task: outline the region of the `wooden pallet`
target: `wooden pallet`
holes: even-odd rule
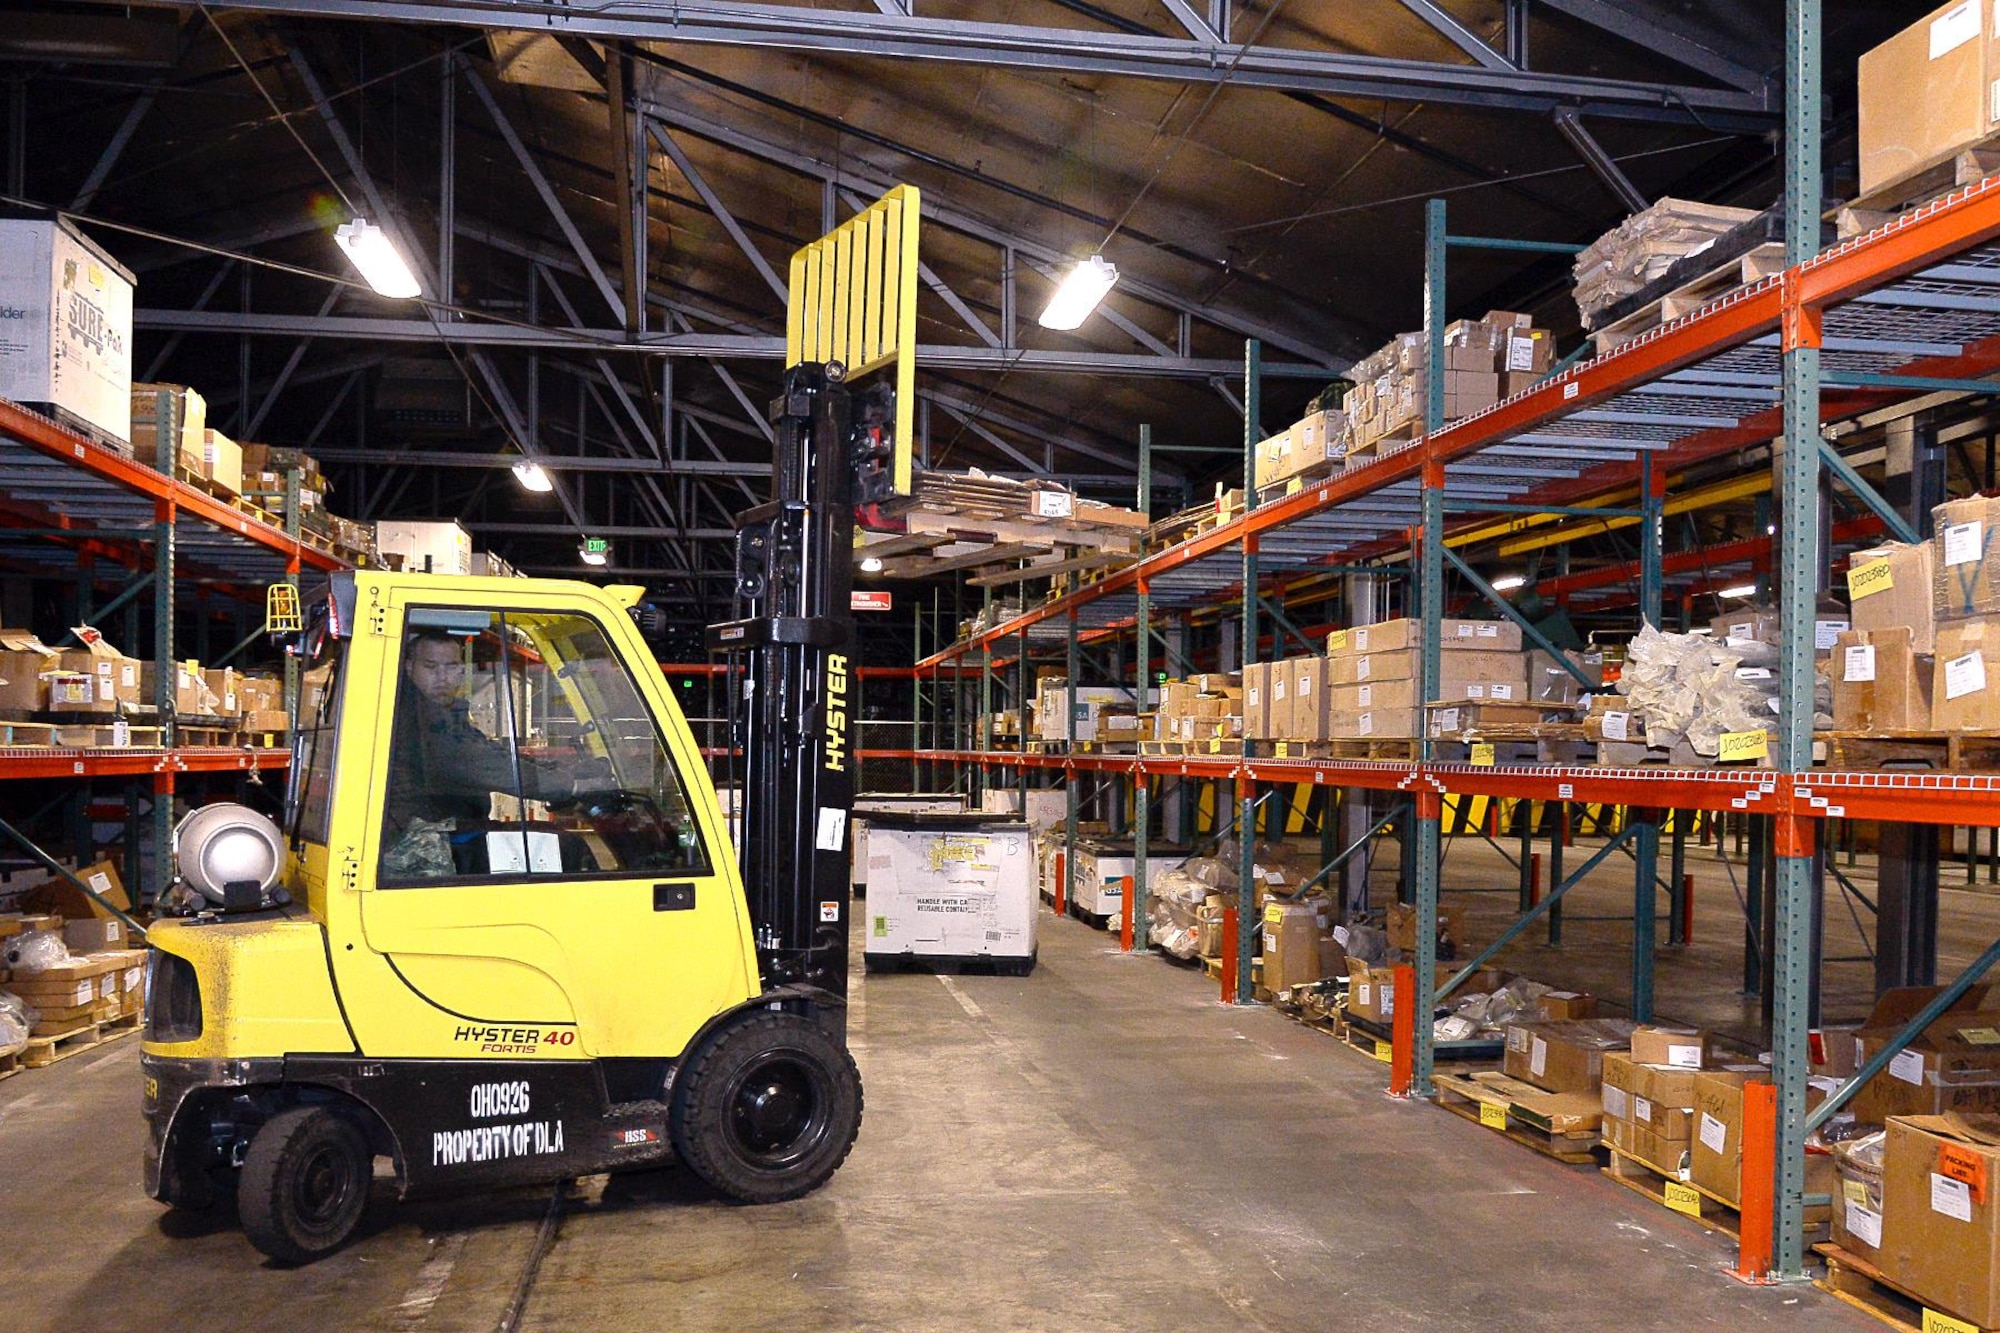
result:
[[[1678,1174],[1606,1145],[1610,1161],[1603,1169],[1603,1174],[1616,1182],[1693,1221],[1734,1238],[1739,1237],[1740,1215],[1737,1209],[1713,1194],[1681,1179]]]
[[[1922,767],[1944,771],[2000,769],[2000,732],[1883,731],[1879,732],[1819,732],[1815,738],[1826,743],[1828,766],[1839,768]]]
[[[24,1071],[26,1067],[22,1062],[22,1051],[17,1050],[0,1054],[0,1082]]]
[[[1784,268],[1784,248],[1781,243],[1769,242],[1724,262],[1664,294],[1659,299],[1593,332],[1594,355],[1600,355],[1729,295],[1733,291],[1771,276]]]
[[[1569,1165],[1596,1165],[1601,1146],[1596,1132],[1559,1133],[1518,1106],[1506,1085],[1511,1081],[1487,1071],[1463,1074],[1433,1073],[1437,1105],[1544,1156]]]
[[[69,749],[156,748],[160,745],[161,728],[154,726],[119,725],[109,722],[19,721],[0,721],[0,745]]]
[[[1953,154],[1945,160],[1910,173],[1848,202],[1831,213],[1839,239],[1844,240],[1876,229],[1955,190],[1974,185],[2000,171],[2000,135],[1990,136]]]
[[[1811,1247],[1826,1262],[1826,1276],[1816,1280],[1815,1285],[1888,1326],[1914,1333],[1928,1333],[1941,1327],[1928,1316],[1942,1313],[1955,1321],[1951,1327],[1963,1326],[1979,1333],[2000,1333],[1994,1326],[1977,1325],[1929,1306],[1922,1298],[1885,1276],[1876,1266],[1830,1242]]]
[[[1413,446],[1423,434],[1422,416],[1417,416],[1378,435],[1352,442],[1342,460],[1342,471],[1351,471]]]
[[[105,1040],[105,1023],[92,1022],[66,1033],[54,1036],[30,1037],[20,1056],[23,1066],[31,1069],[45,1067],[97,1046]]]
[[[1324,758],[1338,760],[1414,761],[1421,753],[1422,741],[1411,738],[1338,738],[1330,741],[1314,743],[1326,747]]]

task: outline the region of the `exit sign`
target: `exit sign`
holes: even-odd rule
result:
[[[593,538],[586,538],[584,542],[584,549],[591,554],[604,554],[608,552],[609,546],[607,539]]]
[[[885,590],[852,590],[850,594],[850,610],[857,611],[885,612],[892,610],[892,592]]]

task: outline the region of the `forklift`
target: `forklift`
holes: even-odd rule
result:
[[[721,764],[742,767],[737,809],[727,819],[704,755],[637,625],[643,589],[563,581],[359,571],[336,574],[308,604],[289,646],[306,670],[281,826],[242,806],[202,806],[175,833],[179,910],[151,928],[143,1073],[145,1188],[171,1208],[202,1209],[233,1193],[249,1241],[280,1263],[307,1263],[343,1245],[363,1216],[377,1159],[389,1160],[401,1197],[546,1183],[680,1162],[722,1196],[752,1204],[796,1199],[824,1185],[851,1152],[862,1119],[862,1082],[845,1040],[850,881],[848,843],[859,713],[849,589],[856,518],[908,488],[918,194],[904,185],[793,258],[787,370],[776,402],[772,501],[738,517],[734,619],[708,628],[710,650],[726,655],[731,735]]]

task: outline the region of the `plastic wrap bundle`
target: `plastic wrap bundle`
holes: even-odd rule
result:
[[[1711,247],[1718,238],[1757,216],[1755,212],[1664,197],[1647,210],[1633,215],[1578,254],[1574,267],[1574,295],[1585,328],[1598,328],[1598,315],[1665,274],[1677,261]]]
[[[7,968],[22,973],[33,973],[63,964],[71,958],[60,932],[37,929],[9,938],[0,954]]]
[[[1453,1016],[1467,1020],[1474,1025],[1474,1030],[1500,1029],[1519,1021],[1532,1021],[1538,1016],[1537,1003],[1540,996],[1550,991],[1552,987],[1524,978],[1518,978],[1492,993],[1468,995],[1453,1005]]]
[[[1341,944],[1348,958],[1369,964],[1389,961],[1392,950],[1387,934],[1379,928],[1363,923],[1357,923],[1344,926],[1345,936],[1336,931],[1335,937]]]
[[[1209,858],[1196,858],[1179,869],[1168,871],[1149,881],[1148,937],[1150,942],[1175,957],[1188,961],[1198,956],[1199,932],[1198,912],[1210,894],[1219,891],[1214,881],[1218,872],[1217,864]]]
[[[25,1047],[32,1028],[39,1019],[39,1013],[12,993],[0,989],[0,1055],[14,1054]]]
[[[1684,739],[1697,754],[1713,758],[1723,734],[1766,729],[1775,723],[1776,675],[1767,665],[1776,659],[1768,645],[1735,641],[1725,643],[1707,635],[1664,633],[1647,623],[1628,646],[1628,658],[1617,688],[1645,723],[1647,745],[1668,748]],[[1746,655],[1758,660],[1744,672]]]

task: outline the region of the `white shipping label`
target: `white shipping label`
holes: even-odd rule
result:
[[[1368,655],[1357,657],[1355,671],[1357,680],[1368,680],[1371,674],[1370,667],[1371,663]]]
[[[1963,524],[1947,525],[1943,533],[1944,564],[1948,567],[1977,562],[1981,556],[1983,525],[1978,519]]]
[[[1286,691],[1286,679],[1282,677],[1275,677],[1272,682],[1273,701],[1283,701],[1287,696]]]
[[[1727,1125],[1706,1111],[1700,1115],[1699,1135],[1701,1143],[1710,1151],[1719,1155],[1726,1151],[1727,1141]]]
[[[1990,91],[1989,122],[2000,122],[2000,80],[1995,80],[1991,86]],[[1996,21],[2000,21],[2000,4],[1996,4]]]
[[[1731,623],[1727,627],[1726,639],[1754,639],[1755,621]]]
[[[1460,711],[1456,708],[1450,708],[1441,711],[1438,716],[1440,730],[1449,731],[1457,730],[1459,726]],[[1996,0],[1999,4],[2000,0]]]
[[[1479,700],[1485,698],[1487,689],[1484,685],[1475,683],[1466,685],[1465,697],[1474,700]]]
[[[1987,685],[1981,652],[1975,651],[1947,662],[1945,672],[1945,693],[1947,699],[1954,699],[1969,694],[1983,691]]]
[[[1606,1084],[1601,1089],[1601,1097],[1604,1114],[1610,1118],[1622,1120],[1629,1119],[1629,1104],[1627,1091]]]
[[[1476,636],[1483,638],[1499,638],[1499,627],[1497,623],[1481,623],[1476,628]]]
[[[1652,1123],[1654,1119],[1654,1105],[1648,1098],[1634,1096],[1632,1100],[1633,1113],[1631,1118],[1636,1122]]]
[[[1527,1051],[1531,1035],[1525,1028],[1508,1028],[1507,1045],[1509,1050],[1518,1053]]]
[[[97,698],[101,701],[107,702],[115,699],[115,687],[107,667],[96,676]]]
[[[1344,925],[1334,927],[1331,933],[1334,940],[1344,948],[1350,937],[1349,929]]]
[[[1255,686],[1249,686],[1245,690],[1246,705],[1251,708],[1257,708],[1260,703],[1260,690]]]
[[[1843,655],[1843,680],[1847,682],[1868,682],[1876,680],[1875,646],[1871,644],[1848,646]]]
[[[1374,722],[1372,713],[1364,712],[1357,717],[1357,735],[1366,736],[1372,735],[1374,728]]]
[[[1372,684],[1361,684],[1357,690],[1357,701],[1360,707],[1365,708],[1372,707]]]
[[[1372,983],[1362,982],[1356,988],[1356,1005],[1364,1010],[1373,1007],[1372,996]]]
[[[1546,1065],[1547,1046],[1544,1039],[1538,1036],[1532,1039],[1530,1058],[1530,1067],[1532,1075],[1539,1077],[1544,1076]]]
[[[1622,711],[1612,711],[1604,714],[1602,726],[1604,738],[1623,742],[1629,739],[1629,730],[1630,714]]]
[[[1932,20],[1929,30],[1929,59],[1936,60],[1980,36],[1981,30],[1981,7],[1977,0],[1966,0]]]
[[[1072,516],[1074,509],[1074,497],[1066,491],[1040,490],[1035,493],[1035,514],[1040,517],[1063,518]]]
[[[1512,700],[1515,696],[1515,687],[1510,684],[1497,683],[1490,686],[1491,697],[1496,700]]]
[[[1761,667],[1738,667],[1735,672],[1736,679],[1748,681],[1772,680],[1773,674],[1769,668]]]
[[[1932,1210],[1936,1212],[1963,1222],[1969,1222],[1973,1219],[1970,1188],[1967,1183],[1933,1172],[1930,1176]]]
[[[1855,1238],[1879,1250],[1881,1243],[1882,1221],[1880,1214],[1850,1200],[1845,1202],[1845,1214],[1846,1230]]]
[[[1910,1084],[1920,1086],[1924,1083],[1925,1063],[1922,1052],[1905,1050],[1893,1057],[1889,1066],[1889,1072],[1892,1077]]]
[[[1667,1049],[1667,1064],[1671,1067],[1685,1069],[1700,1069],[1702,1065],[1702,1047],[1698,1044],[1681,1045],[1677,1044],[1670,1044]]]
[[[114,747],[121,748],[130,746],[130,723],[126,720],[121,718],[114,721],[112,725],[112,743]]]
[[[1393,1017],[1395,1006],[1395,992],[1393,982],[1382,982],[1379,987],[1379,1009],[1385,1019]]]
[[[1511,372],[1529,371],[1533,369],[1533,363],[1535,346],[1533,342],[1525,339],[1510,339],[1508,344],[1507,361],[1507,369]]]
[[[1843,620],[1815,620],[1815,648],[1819,651],[1830,651],[1835,645],[1835,641],[1840,633],[1848,631],[1851,627],[1850,622]]]
[[[848,813],[838,808],[822,807],[818,815],[815,846],[818,851],[838,852],[844,848]]]

